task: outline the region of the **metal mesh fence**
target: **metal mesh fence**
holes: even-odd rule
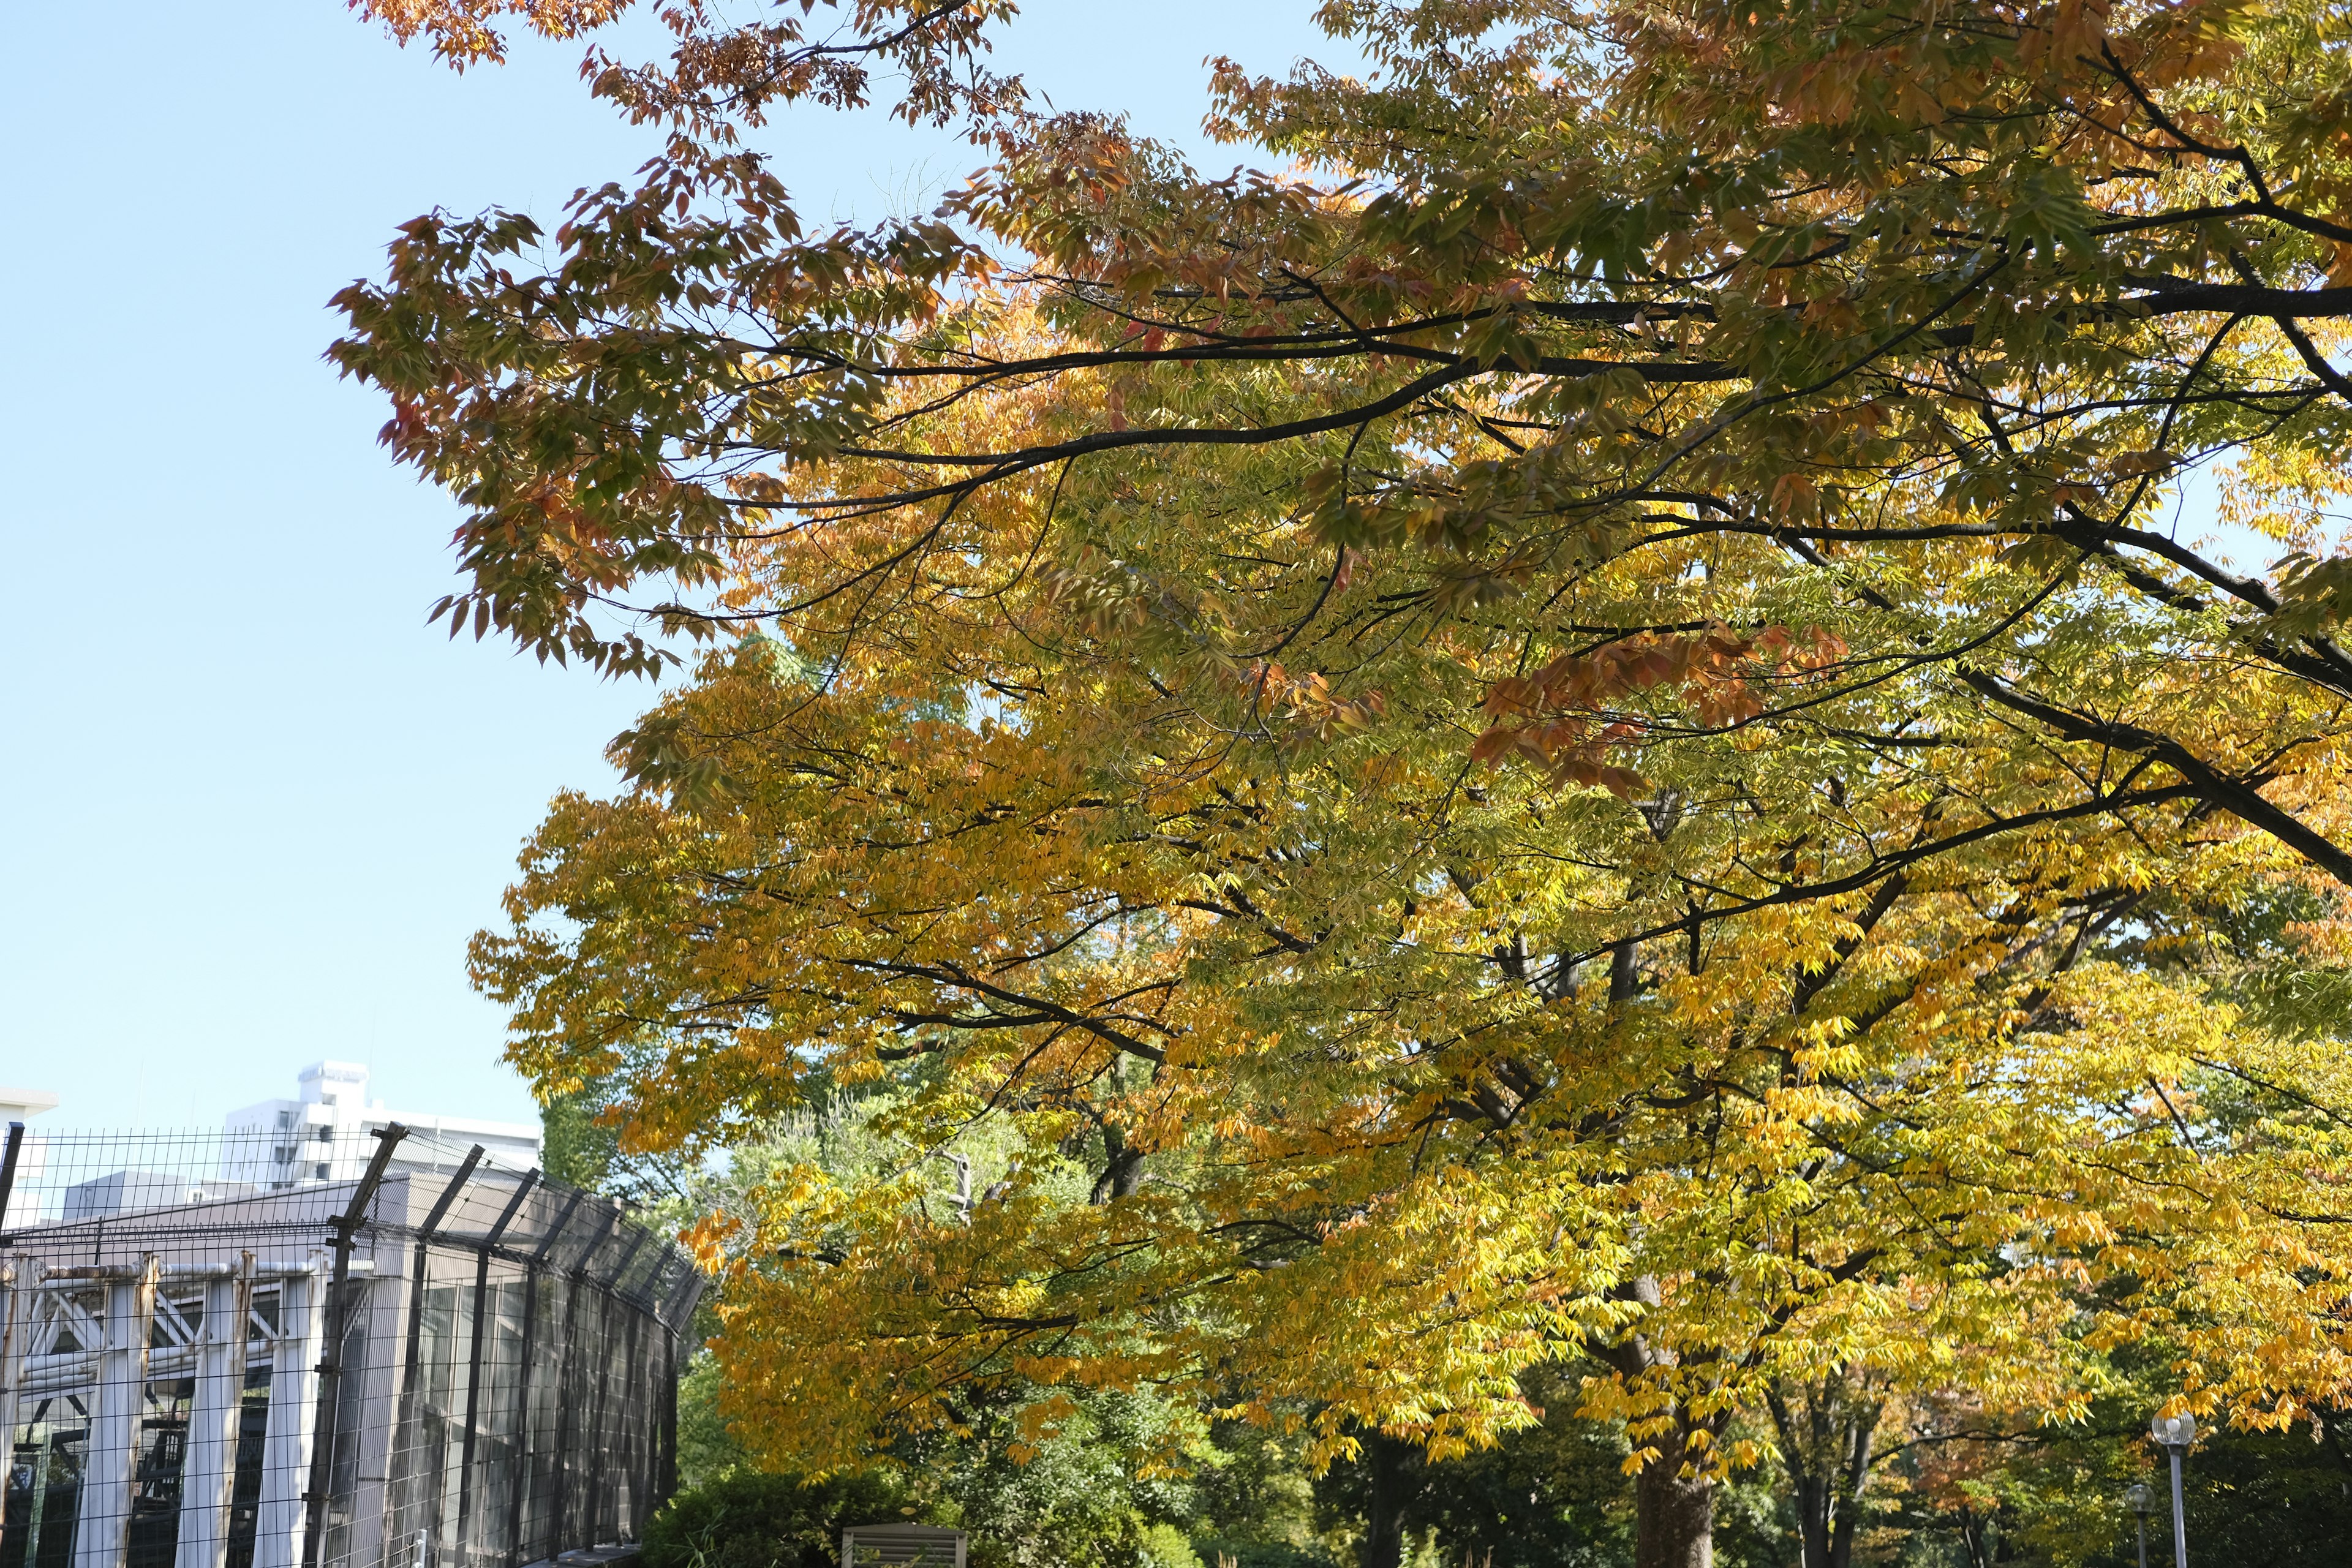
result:
[[[633,1540],[674,1478],[675,1370],[703,1277],[681,1250],[605,1196],[573,1191],[423,1134],[305,1128],[290,1132],[12,1133],[13,1168],[0,1163],[0,1428],[8,1440],[0,1568],[511,1568],[572,1550]]]

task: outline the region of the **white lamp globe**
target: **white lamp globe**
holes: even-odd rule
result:
[[[2187,1447],[2192,1443],[2196,1433],[2196,1423],[2191,1415],[2185,1412],[2168,1416],[2159,1414],[2151,1419],[2150,1434],[2158,1443],[2168,1447]]]

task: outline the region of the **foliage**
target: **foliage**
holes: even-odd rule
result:
[[[2321,1428],[2234,1435],[2201,1450],[2190,1459],[2184,1479],[2185,1503],[2193,1542],[2249,1549],[2261,1563],[2293,1568],[2339,1562],[2352,1531],[2352,1457],[2347,1455],[2336,1420]],[[2163,1540],[2162,1521],[2151,1521],[2152,1533]],[[2161,1470],[2148,1474],[2161,1494]],[[2084,1561],[2097,1560],[2086,1549]]]
[[[1142,1393],[1087,1393],[1075,1398],[1000,1385],[960,1402],[953,1427],[903,1439],[877,1454],[905,1495],[900,1500],[972,1532],[971,1560],[982,1568],[1136,1568],[1146,1561],[1171,1568],[1195,1568],[1177,1524],[1199,1513],[1193,1486],[1169,1461],[1192,1471],[1229,1461],[1202,1438],[1202,1425],[1190,1412]],[[850,1189],[897,1183],[913,1170],[932,1184],[921,1201],[949,1213],[971,1201],[1004,1167],[982,1134],[943,1152],[926,1152],[877,1131],[873,1122],[889,1107],[887,1099],[843,1095],[829,1113],[786,1118],[733,1147],[724,1165],[698,1173],[672,1215],[681,1225],[698,1212],[740,1213],[775,1173],[807,1167]],[[727,1369],[708,1351],[690,1364],[679,1391],[680,1472],[690,1485],[756,1467],[758,1454],[740,1438],[723,1405]],[[791,1423],[793,1414],[736,1405],[734,1419],[758,1430]]]
[[[550,1098],[541,1111],[542,1140],[541,1168],[550,1180],[582,1190],[592,1191],[603,1188],[619,1157],[617,1131],[597,1121],[599,1110],[585,1092],[576,1091]]]
[[[1336,1568],[1349,1556],[1329,1528],[1328,1511],[1319,1507],[1317,1480],[1304,1461],[1304,1442],[1244,1422],[1220,1420],[1210,1423],[1206,1450],[1192,1474],[1192,1508],[1187,1522],[1195,1551],[1205,1565],[1231,1557],[1238,1568]]]
[[[1328,1514],[1357,1523],[1377,1514],[1398,1513],[1404,1531],[1432,1531],[1441,1563],[1502,1563],[1510,1568],[1609,1568],[1630,1560],[1633,1518],[1633,1486],[1622,1469],[1630,1447],[1622,1431],[1575,1419],[1578,1381],[1574,1373],[1544,1366],[1522,1379],[1544,1415],[1539,1424],[1508,1434],[1496,1447],[1433,1466],[1405,1446],[1374,1440],[1364,1456],[1334,1467],[1318,1484],[1318,1500]],[[1376,1500],[1369,1494],[1382,1483],[1403,1495]]]
[[[1452,1457],[1538,1423],[1520,1377],[1570,1354],[1596,1363],[1579,1408],[1628,1431],[1643,1562],[1697,1561],[1720,1480],[1772,1459],[1800,1481],[1864,1427],[1840,1390],[1903,1410],[2062,1431],[2133,1388],[2129,1356],[2161,1358],[2160,1395],[2249,1429],[2284,1431],[2352,1391],[2340,1205],[2352,1086],[2330,1033],[2351,957],[2346,567],[2332,521],[2351,437],[2352,24],[2332,0],[1937,6],[1334,0],[1319,15],[1377,68],[1262,82],[1219,65],[1213,127],[1289,171],[1208,179],[1103,119],[1041,116],[976,60],[1001,6],[866,3],[730,19],[677,5],[667,65],[593,64],[593,89],[672,132],[636,185],[584,192],[552,235],[515,213],[407,225],[384,282],[347,289],[339,363],[391,395],[390,447],[465,504],[449,623],[624,673],[712,646],[614,752],[633,788],[555,803],[474,973],[514,1015],[514,1058],[553,1097],[604,1083],[625,1153],[688,1164],[856,1091],[866,1136],[913,1152],[845,1181],[821,1160],[779,1156],[695,1235],[725,1280],[725,1399],[765,1462],[825,1468],[989,1422],[992,1456],[1050,1446],[1087,1397],[1143,1390],[1302,1440],[1314,1464],[1368,1453],[1368,1433]],[[877,66],[904,73],[903,115],[961,122],[993,161],[930,217],[808,234],[753,147],[771,111],[861,97]],[[490,56],[499,12],[565,33],[614,8],[554,0],[383,0],[368,8],[462,60]],[[2225,513],[2286,557],[2262,577],[2180,539],[2167,519],[2200,467],[2221,470]],[[937,1163],[966,1145],[966,1184],[943,1200]]]
[[[956,1505],[961,1524],[973,1534],[974,1560],[985,1568],[1183,1568],[1167,1559],[1181,1541],[1170,1521],[1186,1511],[1182,1483],[1169,1475],[1137,1474],[1138,1459],[1159,1445],[1171,1418],[1182,1424],[1187,1414],[1146,1394],[1104,1394],[1076,1400],[1002,1394],[967,1406],[968,1418],[953,1435],[935,1434],[909,1444],[903,1457]]]
[[[1499,0],[1364,1],[1321,13],[1381,68],[1370,80],[1255,81],[1220,67],[1216,128],[1331,177],[1204,179],[1105,121],[1030,115],[1018,87],[973,65],[997,6],[866,5],[823,39],[788,7],[739,26],[687,7],[667,68],[594,63],[595,90],[677,133],[636,188],[584,192],[555,239],[556,270],[516,276],[543,236],[519,215],[411,224],[386,289],[353,287],[340,362],[394,395],[394,449],[458,491],[476,513],[458,536],[474,583],[444,613],[614,670],[657,666],[663,650],[586,618],[648,577],[708,589],[740,547],[821,530],[827,565],[711,615],[684,597],[643,605],[663,626],[699,632],[778,610],[812,631],[913,584],[965,542],[959,510],[1038,506],[1046,478],[1112,451],[1164,471],[1206,443],[1292,458],[1290,547],[1261,554],[1260,584],[1349,576],[1350,552],[1392,556],[1398,616],[1423,621],[1675,542],[1705,541],[1708,571],[1807,568],[1894,621],[1871,626],[2053,750],[2134,755],[2343,875],[2331,811],[2281,782],[2324,762],[2324,744],[2282,710],[2223,731],[2161,700],[2102,708],[2034,619],[2097,631],[2068,595],[2083,583],[2189,647],[2342,697],[2352,662],[2328,637],[2352,571],[2327,551],[2348,384],[2328,359],[2352,298],[2352,234],[2328,205],[2347,188],[2346,22],[2335,5],[1987,6],[1954,13],[1629,5],[1594,11]],[[1740,720],[1780,654],[1771,633],[1652,616],[1488,677],[1485,740],[1588,780],[1629,781],[1620,753],[1654,731],[1593,722],[1591,700],[1626,680],[1674,684],[1705,728]],[[907,72],[902,115],[964,122],[999,161],[930,219],[809,237],[743,139],[782,102],[861,100],[877,65]],[[2186,467],[2234,456],[2231,513],[2287,552],[2267,583],[2150,530]],[[462,59],[494,52],[488,18],[509,8],[564,33],[619,6],[388,0],[367,7]],[[1213,578],[1159,573],[1212,648],[1265,644],[1192,602]],[[2005,612],[1955,619],[1937,586],[1984,564]],[[1135,595],[1090,569],[1069,585],[1108,606]]]
[[[730,1429],[719,1406],[725,1373],[715,1354],[704,1346],[686,1360],[678,1379],[677,1455],[679,1485],[691,1489],[701,1487],[740,1468],[750,1468],[749,1456]]]
[[[840,1558],[839,1531],[845,1526],[901,1518],[905,1489],[885,1474],[866,1471],[823,1479],[739,1470],[679,1492],[646,1525],[643,1553],[648,1568],[837,1568]]]
[[[2122,1496],[2131,1482],[2148,1485],[2152,1510],[2148,1521],[2151,1562],[2169,1557],[2170,1519],[2165,1458],[2147,1439],[2147,1414],[2162,1393],[2167,1368],[2154,1362],[2126,1371],[2117,1394],[2101,1401],[2084,1422],[2069,1429],[2037,1430],[2022,1420],[1984,1423],[1989,1440],[1949,1443],[1953,1423],[1929,1411],[1889,1432],[1891,1482],[1863,1535],[1880,1552],[1899,1545],[1921,1561],[1940,1542],[1962,1561],[2020,1560],[2071,1568],[2127,1561],[2134,1522]],[[2336,1436],[2337,1412],[2329,1412],[2315,1425],[2286,1432],[2252,1431],[2209,1433],[2185,1461],[2185,1494],[2192,1552],[2202,1557],[2235,1549],[2265,1564],[2333,1561],[2352,1533],[2351,1465]]]

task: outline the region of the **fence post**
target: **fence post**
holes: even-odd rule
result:
[[[316,1370],[318,1406],[309,1468],[309,1484],[303,1495],[305,1520],[300,1560],[306,1568],[318,1568],[331,1480],[333,1454],[339,1414],[342,1346],[351,1255],[356,1237],[396,1146],[410,1130],[394,1121],[373,1133],[379,1144],[356,1186],[347,1210],[333,1225],[333,1270],[323,1310],[323,1345]]]
[[[586,1481],[586,1463],[574,1461],[579,1448],[575,1414],[585,1414],[584,1365],[579,1344],[578,1300],[587,1281],[589,1265],[622,1215],[619,1202],[607,1199],[600,1219],[572,1267],[567,1270],[562,1349],[556,1356],[561,1387],[558,1405],[556,1494],[553,1510],[554,1524],[547,1555],[560,1556],[569,1537],[576,1546],[593,1546],[593,1528],[574,1530],[575,1510]]]
[[[30,1333],[34,1293],[39,1289],[44,1269],[41,1264],[28,1260],[11,1265],[0,1262],[0,1435],[13,1451]],[[13,1452],[0,1455],[0,1463],[14,1464]]]
[[[17,1172],[20,1152],[26,1131],[23,1121],[11,1121],[7,1127],[4,1152],[0,1150],[0,1236],[5,1236],[7,1211]]]
[[[541,1273],[547,1255],[583,1195],[576,1190],[570,1192],[526,1261],[520,1358],[515,1398],[520,1436],[511,1453],[509,1475],[509,1513],[505,1558],[510,1568],[519,1568],[523,1561],[523,1534],[527,1496],[533,1471],[529,1454],[533,1432],[531,1404],[534,1361],[538,1346],[536,1330]]]
[[[429,1276],[429,1249],[442,1222],[485,1156],[484,1147],[474,1143],[457,1170],[446,1183],[412,1238],[413,1257],[403,1376],[395,1436],[415,1432],[423,1397],[422,1337]],[[432,1484],[426,1484],[426,1456],[415,1446],[395,1452],[393,1483],[387,1486],[385,1541],[411,1541],[421,1535],[429,1539],[429,1530],[419,1527],[419,1521],[438,1518],[438,1464],[435,1465]],[[409,1568],[425,1568],[422,1557]]]
[[[479,1400],[487,1310],[488,1279],[491,1255],[540,1178],[539,1170],[527,1171],[492,1228],[479,1240],[474,1292],[465,1424],[461,1452],[459,1502],[454,1545],[463,1558],[470,1542],[472,1503],[476,1488],[475,1463],[480,1417]]]

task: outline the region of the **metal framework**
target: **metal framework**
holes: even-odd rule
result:
[[[215,1176],[235,1157],[219,1134],[58,1134],[33,1142],[15,1126],[0,1156],[0,1429],[8,1442],[0,1568],[516,1568],[571,1551],[630,1541],[674,1483],[675,1371],[703,1279],[688,1257],[614,1202],[388,1129],[374,1142],[361,1178],[254,1187]]]

